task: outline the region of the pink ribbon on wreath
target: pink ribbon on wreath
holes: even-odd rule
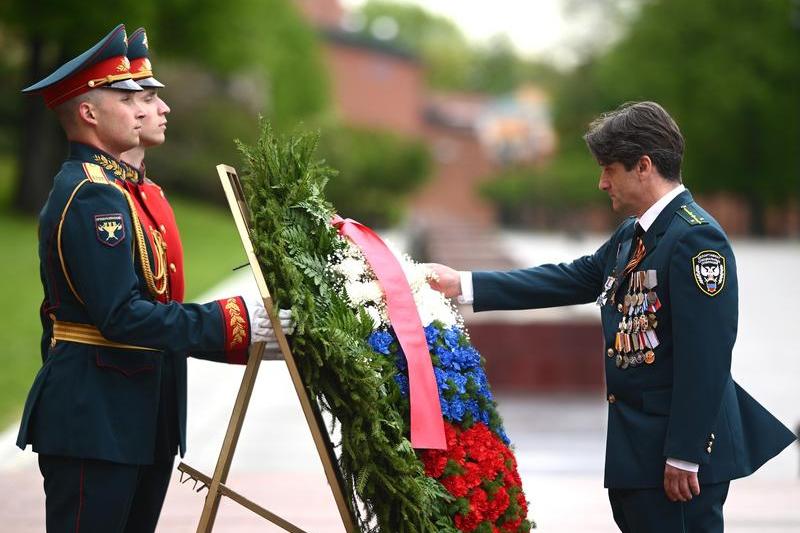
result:
[[[330,223],[342,234],[361,249],[385,294],[389,319],[406,358],[408,369],[410,408],[410,430],[412,447],[416,449],[446,449],[446,438],[437,385],[423,327],[410,286],[400,263],[379,236],[369,228],[356,221],[335,215]]]

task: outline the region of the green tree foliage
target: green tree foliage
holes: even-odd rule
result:
[[[214,0],[166,0],[158,3],[157,29],[152,38],[157,53],[160,49],[166,55],[189,60],[199,68],[224,75],[251,72],[257,76],[266,76],[265,113],[278,128],[290,127],[298,121],[312,118],[326,109],[328,102],[328,82],[315,33],[304,20],[292,0],[226,0],[222,2]]]
[[[600,104],[609,107],[622,101],[649,99],[662,103],[678,121],[687,140],[687,149],[684,169],[688,185],[700,191],[733,191],[759,202],[774,202],[798,192],[800,129],[800,28],[792,28],[792,1],[750,2],[746,0],[713,0],[702,2],[687,0],[662,1],[647,3],[625,39],[606,56],[599,59],[596,69],[597,83],[601,93]]]
[[[603,195],[579,192],[576,188],[595,189],[597,168],[580,140],[589,122],[599,114],[630,100],[653,100],[663,104],[679,123],[687,142],[684,164],[685,183],[696,192],[730,191],[750,200],[756,220],[756,232],[764,205],[795,197],[800,193],[800,100],[797,96],[800,85],[800,27],[794,22],[791,0],[752,3],[745,0],[695,2],[690,0],[643,0],[624,36],[611,48],[595,56],[565,76],[555,92],[554,115],[561,142],[560,152],[548,167],[512,172],[484,189],[489,196],[508,208],[521,201],[510,191],[527,191],[526,202],[539,202],[533,191],[550,190],[544,201],[559,197],[579,201],[602,200]]]
[[[365,20],[364,34],[369,33],[371,24],[380,17],[389,17],[398,24],[398,33],[393,42],[403,48],[410,50],[421,58],[424,64],[428,84],[435,88],[450,90],[461,90],[500,93],[510,92],[523,82],[550,83],[556,75],[555,69],[545,64],[520,57],[507,38],[500,36],[494,38],[486,45],[476,45],[468,41],[460,29],[448,18],[433,14],[422,7],[390,0],[371,0],[359,9]]]
[[[431,157],[426,147],[422,142],[403,138],[391,133],[342,126],[324,129],[319,152],[332,167],[339,169],[339,174],[329,183],[327,195],[344,217],[352,218],[370,226],[385,227],[398,222],[402,214],[404,202],[428,177],[431,165]]]
[[[397,23],[399,31],[393,43],[418,55],[423,61],[428,82],[431,86],[445,88],[462,87],[467,83],[471,69],[470,44],[459,28],[449,19],[431,13],[419,6],[387,0],[371,0],[361,7],[360,12],[364,17],[365,26],[361,33],[368,34],[371,26],[378,17],[389,17]]]

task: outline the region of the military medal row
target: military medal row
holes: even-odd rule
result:
[[[614,341],[614,346],[607,349],[607,356],[615,359],[616,366],[624,370],[630,367],[634,367],[644,364],[651,364],[655,362],[655,349],[659,344],[656,330],[658,323],[656,312],[660,309],[661,303],[656,292],[657,280],[657,274],[655,270],[631,272],[628,288],[622,302],[617,303],[617,309],[622,315]]]

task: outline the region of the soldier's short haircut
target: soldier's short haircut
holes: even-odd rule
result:
[[[65,132],[69,133],[74,130],[78,123],[78,109],[81,103],[86,102],[96,103],[99,95],[99,91],[93,90],[79,95],[66,101],[54,108],[57,117]]]
[[[642,156],[647,154],[658,171],[666,180],[681,182],[681,167],[684,150],[684,139],[676,123],[663,107],[656,102],[626,102],[615,110],[603,114],[592,122],[584,136],[584,140],[595,159],[603,165],[619,162],[629,171],[636,165]]]

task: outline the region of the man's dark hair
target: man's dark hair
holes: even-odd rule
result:
[[[684,139],[676,123],[663,107],[654,102],[628,102],[613,111],[605,113],[592,122],[584,136],[587,146],[597,161],[603,165],[620,162],[629,172],[643,155],[648,155],[659,173],[667,180],[681,182],[681,166],[684,149]]]

